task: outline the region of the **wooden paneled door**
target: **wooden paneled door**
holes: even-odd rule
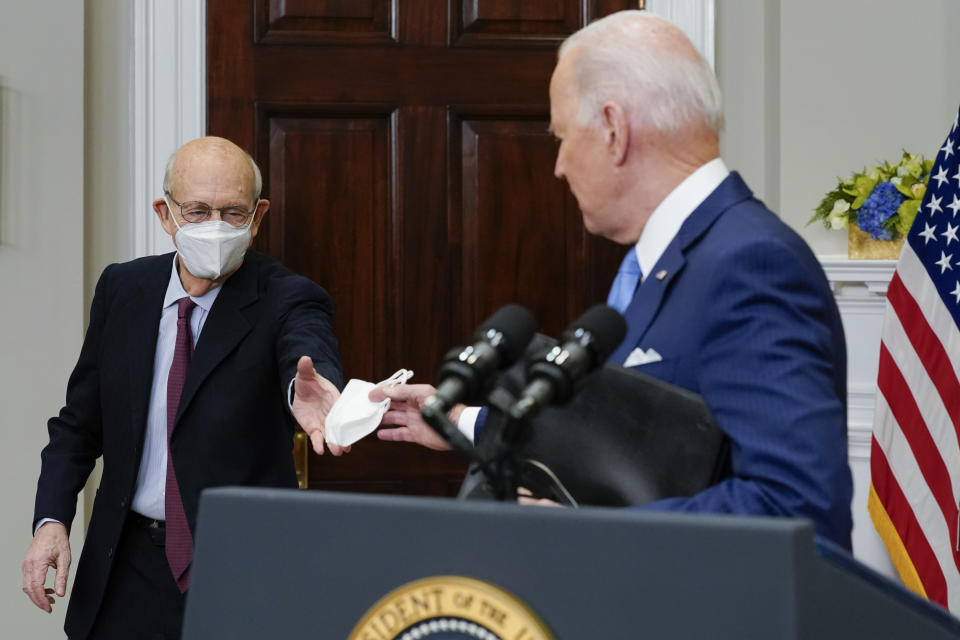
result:
[[[208,0],[208,133],[230,138],[251,152],[264,171],[265,195],[273,202],[256,246],[327,288],[336,304],[335,324],[346,375],[376,382],[403,366],[417,371],[414,381],[434,382],[435,369],[448,348],[466,343],[475,327],[502,305],[513,301],[531,308],[545,333],[556,336],[587,307],[604,299],[624,249],[586,235],[574,198],[552,174],[556,145],[549,133],[548,83],[560,41],[588,21],[635,3],[619,0]],[[312,457],[309,466],[310,488],[439,495],[455,492],[465,465],[455,456],[367,438],[341,459]]]

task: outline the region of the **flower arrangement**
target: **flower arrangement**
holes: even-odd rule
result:
[[[901,160],[894,164],[887,162],[852,174],[847,178],[838,178],[838,185],[824,197],[810,221],[821,220],[828,229],[841,229],[853,224],[876,240],[894,240],[906,236],[920,207],[934,161],[904,151]]]

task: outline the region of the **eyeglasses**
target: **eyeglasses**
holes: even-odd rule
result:
[[[242,227],[250,223],[256,210],[259,200],[255,204],[252,210],[248,210],[239,205],[230,205],[219,208],[212,207],[206,203],[198,201],[193,201],[181,203],[175,200],[169,192],[165,192],[166,196],[179,207],[182,218],[189,223],[199,223],[209,220],[213,211],[219,212],[220,219],[235,227]]]

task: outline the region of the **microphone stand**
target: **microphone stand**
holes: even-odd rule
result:
[[[496,472],[490,466],[490,462],[481,456],[477,448],[459,430],[452,422],[439,404],[432,404],[428,403],[421,409],[421,414],[425,421],[456,451],[462,454],[472,463],[477,465],[487,477],[496,477]]]
[[[497,387],[490,393],[487,403],[487,414],[483,438],[479,446],[471,446],[468,452],[454,445],[457,450],[462,452],[477,465],[472,473],[476,482],[468,488],[470,475],[458,498],[468,500],[493,500],[507,502],[516,501],[518,487],[528,488],[538,497],[546,497],[566,506],[577,506],[576,502],[553,472],[540,462],[522,457],[521,450],[531,427],[530,420],[535,412],[519,415],[510,411],[517,398],[503,387]],[[482,478],[476,478],[476,468],[482,474]],[[453,425],[443,416],[447,423]]]
[[[485,447],[477,447],[453,424],[440,404],[427,402],[421,410],[422,417],[454,450],[462,454],[481,471],[486,481],[483,490],[471,495],[470,499],[493,499],[499,501],[515,500],[517,487],[517,460],[513,435],[518,431],[509,415],[509,408],[514,402],[513,395],[501,388],[497,388],[490,394],[486,424],[484,431],[489,435],[484,438]],[[512,437],[503,437],[509,433]]]

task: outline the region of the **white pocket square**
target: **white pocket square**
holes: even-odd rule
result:
[[[632,367],[657,362],[662,360],[662,356],[654,349],[650,348],[645,351],[640,348],[635,348],[626,359],[623,364],[624,367]]]

